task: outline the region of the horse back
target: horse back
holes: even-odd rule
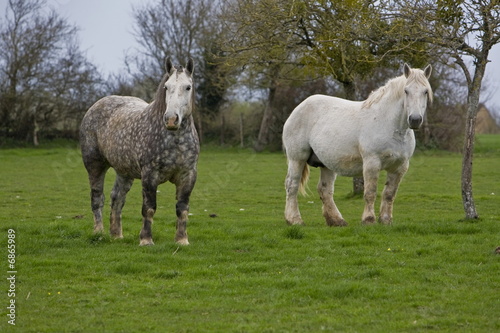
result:
[[[124,118],[132,116],[138,112],[142,111],[148,104],[141,99],[135,97],[125,96],[117,96],[113,95],[102,98],[92,105],[86,113],[82,121],[81,127],[81,131],[86,131],[91,132],[99,130],[109,125],[110,119],[114,117],[122,117]]]
[[[361,103],[330,96],[322,95],[312,95],[299,104],[293,111],[285,123],[283,131],[283,143],[288,154],[297,155],[294,158],[302,159],[306,154],[308,158],[313,146],[325,146],[325,148],[331,148],[335,141],[342,137],[342,141],[350,140],[354,133],[359,133],[359,111],[361,107]]]
[[[131,148],[134,146],[133,141],[139,133],[138,126],[140,127],[142,114],[148,104],[139,98],[120,96],[107,96],[97,101],[86,113],[82,121],[80,128],[80,142],[84,164],[87,161],[100,160],[112,167],[124,164],[114,162],[118,158],[123,159],[128,157],[131,161],[137,158],[131,152]]]
[[[357,122],[358,114],[361,107],[362,103],[324,95],[312,95],[299,104],[291,113],[285,124],[285,128],[291,132],[302,131],[309,131],[319,124],[323,124],[328,123],[331,127],[336,123],[344,124],[348,122],[353,124]]]

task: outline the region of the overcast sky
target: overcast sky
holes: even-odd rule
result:
[[[122,70],[124,66],[124,56],[126,51],[135,48],[137,44],[132,34],[133,28],[133,21],[132,14],[133,6],[137,7],[149,1],[143,0],[48,0],[49,4],[72,23],[79,27],[79,37],[82,49],[86,51],[88,57],[105,75]],[[488,94],[483,94],[483,98],[488,96],[487,104],[490,109],[500,116],[500,43],[491,50],[489,59],[492,61],[487,65],[486,79],[482,82],[488,87]],[[0,20],[3,20],[7,0],[0,0],[0,9],[2,13]]]

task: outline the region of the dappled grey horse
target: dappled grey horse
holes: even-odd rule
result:
[[[322,95],[315,95],[306,99],[294,109],[284,126],[283,133],[283,141],[288,163],[288,171],[285,182],[286,194],[285,219],[290,224],[304,224],[298,207],[297,192],[303,191],[309,177],[309,166],[320,167],[321,173],[317,188],[320,197],[323,203],[323,216],[329,226],[343,226],[347,224],[333,201],[334,184],[337,174],[347,176],[363,176],[365,207],[361,218],[364,225],[376,222],[374,207],[380,170],[387,170],[387,181],[382,194],[382,202],[380,208],[379,221],[384,224],[390,224],[392,220],[393,203],[401,180],[409,166],[409,160],[415,150],[415,138],[413,130],[419,128],[423,122],[428,101],[432,101],[432,90],[428,80],[432,69],[429,64],[424,70],[410,68],[404,63],[404,74],[389,81],[370,95],[366,101],[358,102]]]
[[[183,245],[188,245],[187,225],[190,196],[197,178],[197,163],[199,152],[199,141],[192,115],[195,99],[193,76],[194,65],[193,60],[189,58],[186,68],[173,66],[169,58],[166,62],[166,73],[158,87],[154,101],[150,104],[136,97],[109,96],[97,101],[86,113],[80,126],[80,141],[83,161],[88,173],[91,190],[91,205],[94,217],[94,232],[102,232],[103,228],[102,210],[104,201],[103,186],[106,172],[111,166],[116,172],[116,180],[111,195],[110,235],[122,239],[121,213],[126,195],[135,179],[141,179],[143,199],[142,211],[143,225],[140,234],[140,245],[153,245],[152,224],[157,205],[157,188],[159,184],[169,181],[176,185],[176,211],[177,219],[175,241]]]

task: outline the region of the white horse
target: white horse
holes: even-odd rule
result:
[[[328,226],[343,226],[347,225],[333,200],[333,187],[337,174],[350,177],[363,175],[364,179],[364,193],[365,207],[362,216],[362,223],[371,224],[375,222],[374,202],[376,198],[378,177],[381,170],[387,170],[387,181],[383,191],[379,219],[380,223],[391,224],[393,204],[400,181],[408,169],[410,160],[415,148],[415,138],[413,130],[419,128],[423,122],[428,100],[432,102],[432,90],[428,80],[432,70],[430,64],[423,70],[411,68],[404,63],[404,75],[392,79],[384,86],[371,93],[367,100],[358,102],[322,95],[310,96],[295,108],[286,122],[283,131],[283,142],[288,162],[288,171],[285,183],[286,191],[285,219],[290,224],[304,224],[298,207],[297,195],[299,191],[304,194],[309,175],[309,165],[322,168],[317,190],[323,203],[323,215]]]

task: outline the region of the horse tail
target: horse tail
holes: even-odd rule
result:
[[[299,187],[299,193],[304,196],[308,195],[307,194],[307,184],[309,180],[310,170],[309,165],[306,163],[302,171],[302,174]]]

